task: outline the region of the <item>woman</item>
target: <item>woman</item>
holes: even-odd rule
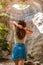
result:
[[[27,33],[30,34],[34,33],[26,27],[26,23],[23,21],[19,21],[18,24],[15,22],[14,23],[14,27],[15,31],[14,35],[15,39],[15,44],[13,48],[12,55],[12,59],[15,63],[15,65],[24,65],[24,61],[26,60],[26,50],[25,46],[26,36]]]

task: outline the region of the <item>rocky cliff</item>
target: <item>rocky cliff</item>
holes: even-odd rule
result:
[[[27,53],[28,54],[27,59],[32,59],[34,61],[38,61],[43,62],[43,34],[41,33],[40,32],[38,28],[37,29],[37,25],[36,27],[33,22],[31,21],[33,20],[29,20],[28,16],[25,20],[27,22],[28,26],[32,31],[33,29],[33,34],[32,35],[28,35],[26,43]],[[4,12],[6,9],[7,11],[6,6],[9,7],[10,6],[11,6],[12,3],[19,3],[15,1],[17,0],[14,1],[12,0],[7,1],[9,0],[6,0],[5,4],[5,6],[6,4]],[[40,3],[42,11],[43,13],[43,0],[34,0],[39,3]],[[33,0],[31,0],[30,3],[31,5]],[[29,3],[29,1],[26,1],[26,3]],[[4,2],[4,0],[0,0],[3,2]],[[9,6],[7,6],[7,5],[9,5]],[[9,4],[9,3],[10,3],[11,4]],[[42,22],[43,24],[43,21]]]

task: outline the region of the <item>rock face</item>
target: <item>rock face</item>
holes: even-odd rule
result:
[[[41,34],[37,27],[34,25],[30,23],[32,22],[29,22],[30,27],[33,31],[33,34],[28,36],[26,43],[27,51],[27,55],[29,54],[33,57],[32,60],[37,61],[35,60],[42,62],[43,62],[43,34]],[[29,56],[27,56],[27,60],[28,58],[29,60]],[[34,58],[34,59],[33,60],[33,58]]]
[[[14,9],[14,11],[16,11],[16,13],[15,12],[13,12],[13,10],[10,10],[10,12],[12,12],[12,14],[16,14],[14,15],[16,17],[17,20],[21,19],[20,20],[24,18],[24,13],[27,15],[27,17],[25,16],[25,19],[24,20],[27,23],[27,26],[32,30],[33,30],[33,34],[32,35],[28,35],[27,40],[26,41],[27,54],[28,56],[27,56],[27,61],[29,59],[33,60],[33,61],[40,61],[40,62],[43,62],[43,34],[40,33],[39,29],[37,28],[37,26],[34,24],[32,19],[36,13],[36,12],[39,12],[36,10],[35,12],[34,10],[33,11],[31,7],[30,8],[27,8],[27,10],[24,9],[24,10],[17,10],[17,11]],[[29,16],[28,14],[30,14]],[[18,17],[19,19],[17,19]],[[42,23],[43,23],[43,20]],[[17,14],[19,14],[17,15]],[[17,17],[17,16],[19,16]],[[19,12],[19,13],[18,12]],[[35,13],[35,14],[34,14]],[[21,15],[20,14],[21,14]],[[13,16],[13,15],[12,15]],[[20,15],[20,16],[19,15]],[[21,17],[21,18],[20,18]]]
[[[42,10],[43,12],[43,0],[34,0],[41,4]]]
[[[14,5],[12,5],[12,7],[10,9],[8,9],[8,12],[6,12],[9,17],[15,19],[15,20],[25,20],[26,18],[29,18],[32,17],[35,12],[34,11],[30,5],[26,5],[24,4],[24,5],[23,4],[22,5],[21,4],[19,5],[19,4],[14,4]],[[24,9],[23,6],[25,6]],[[21,6],[20,5],[21,5]],[[21,8],[20,8],[21,7]],[[32,15],[32,16],[31,16]]]
[[[27,54],[30,54],[31,55],[31,58],[29,58],[29,56],[27,56],[27,61],[29,59],[33,60],[33,61],[40,61],[40,62],[43,62],[43,34],[41,34],[37,27],[34,24],[32,21],[31,17],[29,18],[29,17],[27,17],[25,18],[25,22],[27,22],[28,25],[27,25],[30,29],[33,30],[33,34],[32,35],[28,35],[27,40],[26,41]],[[43,12],[43,0],[34,0],[38,2],[41,4],[41,7],[42,7],[42,12]],[[31,11],[34,11],[30,9],[30,13]],[[32,57],[34,57],[32,58]],[[33,8],[34,9],[34,8]],[[27,9],[28,10],[28,9]],[[43,23],[43,22],[42,23]],[[32,58],[32,59],[31,58]],[[34,59],[33,59],[34,58]]]
[[[27,23],[29,28],[33,30],[33,34],[28,36],[27,41],[26,42],[27,44],[26,45],[27,45],[27,54],[28,56],[27,56],[27,59],[31,58],[33,61],[36,61],[36,60],[41,62],[43,62],[43,52],[42,49],[43,49],[43,33],[40,33],[40,30],[37,28],[37,25],[35,26],[34,23],[32,22],[32,20],[30,22]],[[43,25],[43,22],[40,20],[42,22]],[[29,20],[26,20],[29,21]],[[36,21],[35,21],[36,24]],[[43,17],[43,16],[42,16]],[[43,18],[42,19],[43,19]],[[42,30],[43,30],[43,29]],[[31,57],[30,57],[31,56]]]

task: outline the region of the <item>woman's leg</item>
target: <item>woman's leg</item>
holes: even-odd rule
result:
[[[16,60],[14,61],[15,65],[18,65],[18,60]]]
[[[24,65],[24,59],[20,60],[19,61],[18,65]]]

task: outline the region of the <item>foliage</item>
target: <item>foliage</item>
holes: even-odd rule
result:
[[[0,1],[0,9],[4,8],[3,7],[2,3]]]
[[[2,13],[1,12],[0,17],[6,17],[8,15],[4,13]]]
[[[6,39],[0,39],[0,42],[1,50],[7,51],[7,50],[9,46],[9,44],[8,44]]]
[[[4,38],[8,33],[8,28],[5,28],[5,25],[2,23],[0,23],[0,38]]]
[[[0,55],[1,59],[5,54],[4,55],[3,50],[7,55],[11,53],[11,52],[9,48],[9,43],[7,39],[7,36],[9,32],[9,26],[8,28],[9,24],[7,22],[8,18],[6,14],[2,12],[1,14],[0,12],[0,53],[1,51]],[[6,52],[7,50],[7,54]]]
[[[9,45],[7,40],[6,37],[8,34],[9,29],[5,27],[5,24],[4,23],[0,23],[0,51],[9,51],[8,47],[9,49]]]

